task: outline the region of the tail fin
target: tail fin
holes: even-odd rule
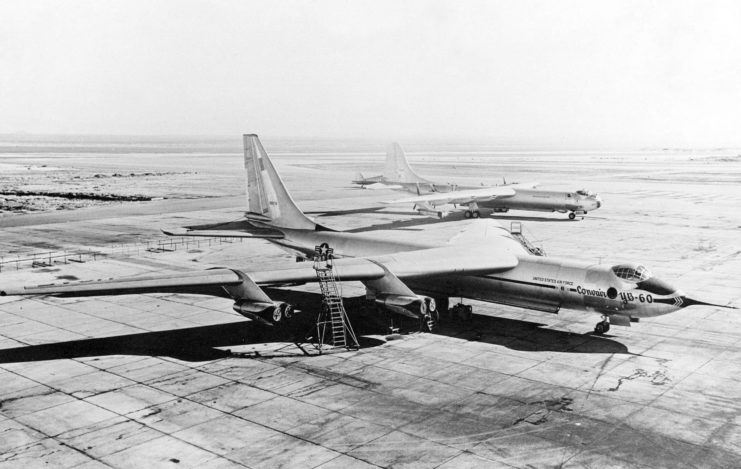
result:
[[[257,134],[244,134],[243,138],[247,191],[247,199],[248,211],[245,216],[250,220],[258,221],[277,228],[304,229],[316,230],[318,225],[310,219],[298,208],[285,187],[259,140]]]
[[[387,146],[387,155],[383,174],[389,182],[410,183],[429,183],[431,182],[419,176],[412,170],[407,161],[403,150],[399,144],[394,142]]]

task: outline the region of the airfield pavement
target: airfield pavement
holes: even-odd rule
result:
[[[436,333],[385,334],[384,323],[359,307],[362,285],[345,285],[349,313],[363,340],[359,351],[305,355],[289,342],[277,342],[234,312],[228,299],[182,294],[137,295],[79,298],[0,298],[0,468],[73,467],[323,468],[626,467],[739,467],[741,463],[741,311],[707,306],[689,308],[624,328],[615,326],[602,338],[591,333],[598,315],[569,311],[550,314],[476,302],[471,323],[445,321]],[[638,260],[694,298],[741,307],[741,159],[734,153],[678,152],[484,155],[451,152],[435,155],[410,154],[410,162],[429,179],[458,178],[462,182],[495,181],[500,175],[563,190],[587,188],[602,194],[604,207],[572,223],[564,215],[515,212],[495,216],[504,224],[522,220],[527,234],[551,256],[609,262]],[[228,153],[200,159],[178,155],[110,155],[100,158],[35,154],[0,157],[0,162],[81,168],[188,172],[184,183],[175,175],[162,180],[184,195],[191,184],[198,197],[0,217],[0,247],[6,260],[46,250],[135,246],[160,238],[159,228],[239,219],[243,210],[241,155]],[[326,225],[357,231],[388,228],[419,237],[448,237],[467,221],[457,214],[442,222],[410,213],[410,207],[374,209],[398,193],[350,188],[349,180],[358,169],[369,175],[382,167],[382,150],[354,155],[271,152],[271,141],[262,139],[295,199],[306,212],[333,212],[319,218]],[[0,284],[36,284],[73,279],[96,279],[175,269],[197,269],[219,264],[242,268],[266,261],[294,261],[266,241],[202,242],[169,251],[136,253],[34,268],[4,263]],[[297,292],[274,292],[315,306],[317,288],[306,287]]]

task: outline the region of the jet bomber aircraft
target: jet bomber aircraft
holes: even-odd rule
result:
[[[334,267],[343,281],[360,281],[366,286],[367,298],[381,308],[421,320],[432,326],[449,307],[449,298],[460,297],[553,313],[563,308],[600,314],[603,318],[595,325],[595,332],[601,334],[609,330],[611,324],[627,326],[641,319],[665,314],[696,305],[720,306],[695,300],[654,275],[645,267],[637,263],[602,264],[597,262],[534,255],[495,220],[471,220],[453,237],[445,242],[431,244],[420,241],[418,234],[401,231],[383,230],[359,234],[334,231],[308,218],[293,201],[257,136],[249,133],[243,137],[247,190],[247,211],[242,221],[187,230],[177,235],[262,238],[300,257],[312,257],[316,246],[327,244],[335,250]],[[206,293],[230,297],[234,302],[234,310],[262,325],[273,325],[289,318],[293,306],[271,300],[262,286],[287,286],[318,281],[311,263],[284,263],[273,266],[233,266],[199,271],[177,272],[95,281],[81,281],[0,289],[0,295],[44,295],[87,296],[158,292]]]
[[[601,196],[586,190],[580,190],[568,192],[537,189],[535,184],[506,184],[502,186],[462,186],[436,183],[419,176],[410,166],[399,143],[393,143],[388,146],[383,175],[365,178],[361,174],[353,183],[365,187],[376,187],[381,186],[416,193],[416,197],[398,199],[386,203],[393,204],[414,204],[414,209],[423,214],[433,215],[443,219],[449,211],[437,209],[441,206],[450,205],[465,207],[464,218],[480,218],[482,208],[504,213],[512,209],[522,210],[569,213],[568,217],[572,220],[602,206]]]

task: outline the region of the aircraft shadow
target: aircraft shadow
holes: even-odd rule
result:
[[[501,346],[518,351],[547,351],[573,353],[594,353],[631,354],[625,345],[608,337],[595,335],[591,330],[582,334],[546,328],[542,324],[512,319],[479,315],[474,314],[472,320],[468,322],[442,320],[439,328],[434,332],[437,334]]]
[[[502,221],[525,221],[548,222],[568,222],[572,223],[581,221],[580,217],[574,220],[571,220],[567,218],[537,217],[539,216],[510,216],[497,214],[493,214],[488,218],[490,218]]]
[[[520,351],[549,351],[573,353],[610,353],[627,354],[631,353],[625,345],[606,336],[594,335],[591,328],[583,333],[575,333],[554,329],[544,328],[544,324],[512,319],[474,314],[471,321],[462,321],[443,316],[435,334],[477,341]],[[379,314],[374,306],[369,304],[364,296],[344,297],[343,302],[349,314],[352,325],[357,335],[388,334],[390,322],[402,332],[415,332],[419,330],[420,324],[418,320],[391,313]],[[318,308],[321,303],[320,294],[291,290],[271,289],[268,296],[299,305],[305,305],[309,308]]]
[[[316,293],[271,289],[271,297],[296,304],[303,310],[295,316],[289,325],[271,328],[246,321],[188,328],[18,347],[0,350],[0,363],[11,363],[115,355],[165,356],[185,361],[210,361],[231,356],[230,352],[216,348],[271,342],[305,342],[307,335],[312,333],[316,316],[312,311],[319,311],[321,296]],[[482,342],[521,351],[553,351],[573,353],[630,353],[625,345],[606,337],[574,333],[544,328],[541,324],[518,320],[478,315],[474,315],[473,320],[466,322],[443,319],[435,334]],[[419,330],[419,321],[401,316],[380,314],[361,296],[344,299],[345,305],[362,349],[380,345],[384,341],[364,335],[386,335],[389,331],[389,318],[393,318],[394,325],[407,332]]]

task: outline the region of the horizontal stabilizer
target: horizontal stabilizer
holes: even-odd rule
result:
[[[221,237],[249,238],[260,239],[281,239],[285,236],[278,231],[272,232],[256,233],[236,231],[218,230],[189,230],[182,228],[169,231],[163,229],[162,231],[165,235],[172,236],[212,237],[216,238]]]
[[[283,233],[277,229],[269,228],[256,227],[246,220],[240,220],[238,221],[192,226],[180,228],[172,230],[162,230],[165,235],[172,236],[220,237],[262,238],[269,239],[280,239],[284,237]]]

